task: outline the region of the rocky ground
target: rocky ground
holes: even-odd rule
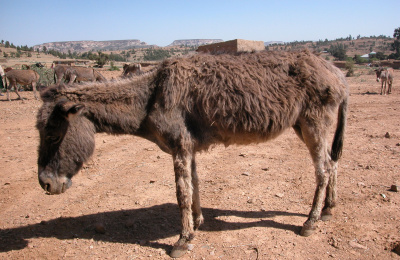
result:
[[[391,185],[400,185],[400,71],[396,71],[392,95],[379,96],[379,85],[370,69],[357,69],[355,77],[348,78],[351,92],[344,153],[339,165],[339,198],[334,217],[330,222],[318,222],[317,232],[311,237],[300,237],[299,232],[311,207],[315,184],[312,162],[305,147],[291,129],[271,142],[249,146],[215,147],[197,156],[202,203],[205,221],[193,242],[193,249],[181,259],[400,259],[392,249],[400,243],[400,193],[389,190]],[[180,225],[178,208],[176,204],[172,159],[152,143],[137,137],[100,134],[96,135],[96,150],[91,160],[74,179],[74,184],[66,193],[56,196],[46,195],[37,182],[37,157],[38,133],[35,127],[36,113],[42,102],[34,99],[32,92],[21,92],[26,101],[15,100],[16,94],[12,93],[13,100],[9,102],[0,96],[0,259],[168,259],[172,244],[178,240]],[[105,72],[107,78],[117,77],[121,72]]]

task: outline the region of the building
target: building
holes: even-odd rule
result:
[[[261,51],[265,50],[265,46],[263,41],[253,41],[240,39],[236,39],[234,40],[233,40],[222,42],[211,44],[200,46],[198,47],[197,52],[212,53],[212,54],[223,53],[227,53],[250,52],[254,52]]]

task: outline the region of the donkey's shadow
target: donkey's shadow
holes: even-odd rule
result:
[[[59,218],[30,225],[14,228],[0,230],[0,252],[4,252],[23,249],[28,245],[27,239],[35,237],[54,237],[60,239],[72,239],[76,238],[119,243],[140,243],[141,245],[156,248],[161,248],[169,252],[173,247],[170,245],[154,242],[149,242],[177,235],[180,233],[179,212],[177,204],[168,203],[147,208],[106,212],[77,217]],[[273,220],[274,216],[294,216],[307,217],[307,215],[277,211],[248,211],[222,210],[210,208],[202,208],[205,222],[199,229],[208,232],[228,230],[235,230],[253,227],[269,227],[287,230],[297,233],[301,230],[301,226],[280,223]],[[258,220],[251,222],[226,222],[218,218],[222,216],[234,216],[244,218],[253,218]],[[261,220],[259,219],[272,218],[267,220]]]

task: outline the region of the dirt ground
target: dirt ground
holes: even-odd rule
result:
[[[316,234],[306,238],[298,235],[310,209],[315,187],[314,169],[307,149],[290,129],[272,142],[247,146],[215,147],[197,156],[203,212],[206,220],[193,241],[193,249],[181,259],[400,259],[391,249],[400,243],[400,193],[389,191],[391,185],[400,185],[400,71],[396,71],[392,95],[379,96],[379,84],[367,69],[357,69],[355,77],[348,78],[351,91],[346,137],[343,156],[339,164],[338,194],[339,198],[333,219],[328,222],[319,222]],[[90,161],[73,180],[73,186],[63,195],[46,195],[37,181],[37,157],[38,133],[35,127],[36,113],[42,102],[34,100],[32,92],[22,92],[25,101],[16,100],[16,94],[12,93],[12,101],[8,102],[5,97],[0,97],[0,259],[168,259],[172,244],[177,241],[180,228],[179,213],[176,201],[172,159],[152,143],[137,137],[96,134],[96,151]],[[103,72],[107,78],[118,76],[121,72]]]

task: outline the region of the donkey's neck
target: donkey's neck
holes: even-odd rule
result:
[[[152,76],[150,75],[135,79],[120,80],[114,82],[94,83],[74,88],[64,90],[62,94],[70,100],[76,102],[84,104],[86,108],[84,114],[95,126],[97,132],[104,132],[112,134],[136,134],[147,114],[148,106],[154,91]]]

